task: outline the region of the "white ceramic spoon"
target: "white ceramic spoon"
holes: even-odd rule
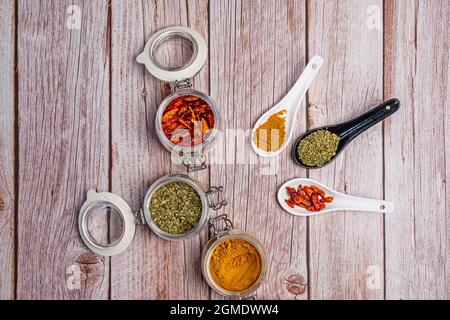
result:
[[[341,193],[334,190],[321,183],[311,179],[305,178],[298,178],[287,181],[283,184],[278,191],[277,199],[279,203],[284,210],[294,215],[301,216],[314,216],[320,214],[336,211],[362,211],[382,213],[392,213],[394,210],[394,203],[388,201],[371,199],[357,197]],[[327,197],[330,196],[335,197],[332,203],[326,203],[326,208],[320,211],[312,212],[298,206],[290,207],[286,204],[285,200],[290,198],[286,190],[286,186],[297,188],[299,184],[306,186],[315,185],[325,191]]]
[[[262,115],[255,124],[251,134],[251,144],[254,150],[259,156],[266,157],[271,157],[277,155],[285,149],[291,138],[294,130],[297,114],[301,104],[300,103],[303,99],[307,91],[322,65],[323,63],[323,58],[319,56],[314,56],[308,63],[299,78],[291,89],[284,98]],[[262,124],[272,115],[284,109],[287,109],[286,118],[286,136],[283,145],[277,150],[273,152],[267,152],[258,148],[253,139],[256,129]]]

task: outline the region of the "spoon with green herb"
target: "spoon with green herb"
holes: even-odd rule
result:
[[[362,115],[356,118],[346,122],[334,125],[317,128],[308,131],[298,138],[294,145],[292,154],[295,162],[302,167],[309,169],[315,169],[323,167],[332,162],[348,145],[352,140],[371,127],[396,112],[400,106],[400,101],[395,98],[385,102]]]

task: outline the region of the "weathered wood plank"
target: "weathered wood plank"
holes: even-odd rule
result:
[[[141,51],[150,35],[165,27],[175,25],[186,25],[195,29],[208,39],[207,1],[167,1],[135,2],[113,1],[112,6],[113,45],[112,60],[112,116],[113,176],[112,191],[121,195],[134,207],[141,207],[145,193],[152,182],[165,174],[185,172],[181,166],[171,164],[171,154],[164,149],[157,139],[154,126],[154,118],[159,105],[168,92],[168,85],[150,75],[144,68],[135,62],[135,58]],[[208,289],[201,279],[201,274],[199,269],[201,246],[205,239],[205,230],[201,236],[182,242],[170,242],[159,238],[145,226],[138,230],[131,248],[121,255],[112,258],[112,298],[151,299],[190,298],[204,298],[208,296]],[[208,92],[208,68],[204,68],[194,81],[194,88]],[[182,60],[184,52],[174,52],[168,50],[163,52],[163,64]],[[202,181],[208,180],[208,171],[198,176]]]
[[[98,257],[92,254],[82,245],[78,234],[77,223],[78,211],[85,199],[85,193],[88,188],[95,187],[103,190],[108,188],[109,154],[109,36],[107,3],[103,1],[18,1],[18,58],[19,158],[18,239],[18,261],[17,298],[22,299],[102,299],[108,297],[109,270],[109,259]],[[81,9],[81,30],[67,28],[67,19],[74,18],[72,26],[76,26],[77,8]],[[70,16],[66,10],[73,4],[77,6]]]
[[[15,49],[15,7],[13,2],[9,1],[0,1],[0,33],[2,36],[2,44],[0,47],[0,158],[0,244],[0,255],[1,259],[0,264],[0,300],[14,299],[15,239],[14,241],[15,207],[15,170],[14,165],[15,117],[14,99],[15,95],[14,83],[15,71],[14,63]]]
[[[206,229],[198,236],[188,241],[184,242],[185,259],[184,286],[184,293],[182,297],[186,299],[208,299],[210,290],[203,278],[201,272],[201,265],[200,263],[202,250],[208,239],[208,233]],[[187,25],[200,33],[209,45],[209,1],[203,0],[198,0],[194,1],[186,1],[187,21]],[[207,94],[210,94],[209,81],[209,66],[210,62],[208,53],[208,58],[202,70],[194,79],[193,84],[193,88]],[[208,188],[210,181],[210,174],[209,169],[190,174]],[[213,211],[210,211],[211,216],[215,214]]]
[[[385,3],[385,98],[396,96],[402,101],[403,109],[397,116],[385,122],[385,188],[386,198],[396,203],[396,213],[386,218],[386,299],[446,299],[450,298],[449,257],[450,169],[450,61],[450,19],[450,7],[448,1],[398,1]]]
[[[140,207],[147,187],[160,176],[172,172],[183,172],[183,168],[170,163],[170,154],[162,148],[154,134],[154,115],[168,88],[133,61],[152,32],[170,25],[189,25],[208,38],[208,21],[211,20],[211,89],[209,85],[209,65],[194,79],[194,88],[207,92],[219,103],[224,129],[249,129],[261,113],[281,98],[301,73],[305,62],[305,6],[308,10],[308,58],[317,53],[325,57],[325,64],[310,92],[308,113],[302,104],[296,135],[305,130],[307,114],[309,127],[339,122],[360,114],[383,99],[382,29],[367,27],[368,17],[382,11],[382,1],[210,1],[158,1],[128,2],[115,0],[112,4],[112,94],[110,99],[108,7],[105,1],[74,2],[82,9],[81,30],[68,30],[66,10],[72,2],[19,1],[18,21],[19,131],[18,149],[19,159],[14,159],[14,2],[0,1],[0,30],[3,36],[0,66],[0,227],[0,299],[14,299],[14,160],[19,161],[18,254],[17,298],[52,298],[83,299],[108,297],[109,259],[90,254],[79,241],[76,219],[87,188],[109,189],[109,98],[112,106],[112,191],[120,195],[134,207]],[[229,204],[225,210],[239,227],[245,228],[263,241],[268,251],[269,269],[267,280],[258,293],[259,298],[307,299],[307,293],[296,295],[303,287],[295,284],[299,274],[308,282],[310,298],[366,298],[413,299],[449,299],[448,257],[449,253],[448,228],[450,165],[449,7],[445,1],[385,1],[384,99],[396,96],[402,101],[402,109],[384,124],[384,184],[382,125],[377,126],[353,142],[351,147],[330,167],[309,173],[311,177],[343,191],[369,197],[383,198],[396,202],[396,213],[385,217],[385,263],[383,252],[383,220],[382,216],[359,213],[338,213],[309,219],[309,239],[306,219],[288,216],[275,201],[276,188],[288,179],[307,175],[292,163],[288,149],[272,164],[255,159],[244,133],[229,132],[211,151],[211,184],[225,185]],[[217,298],[200,278],[200,252],[207,239],[206,231],[190,241],[172,243],[159,239],[145,227],[139,228],[131,248],[111,261],[111,297],[140,299],[161,298]],[[166,52],[166,61],[179,60],[183,52],[174,54]],[[194,175],[207,186],[209,172]]]
[[[382,14],[382,1],[308,1],[308,55],[320,54],[325,62],[320,75],[313,84],[309,92],[309,128],[341,122],[361,114],[382,101],[383,57],[383,33],[380,25],[368,24],[369,12]],[[309,221],[309,241],[310,299],[383,299],[383,216],[378,214],[339,212],[334,214],[311,217]],[[379,124],[353,142],[341,156],[332,164],[320,170],[310,170],[310,177],[346,193],[373,198],[383,198],[383,170],[382,125]],[[376,18],[381,23],[381,16],[377,14]]]
[[[251,149],[249,136],[244,133],[252,127],[260,115],[282,98],[301,73],[305,64],[305,1],[211,1],[210,6],[210,19],[215,22],[210,24],[211,58],[211,96],[217,100],[223,121],[224,137],[214,153],[215,164],[211,171],[211,182],[225,185],[229,205],[225,208],[237,227],[244,229],[253,234],[263,242],[266,247],[268,256],[268,278],[258,292],[258,298],[275,299],[279,298],[292,299],[308,298],[303,286],[296,286],[295,282],[298,274],[307,281],[306,242],[306,219],[296,218],[282,211],[276,202],[276,190],[283,182],[298,175],[305,176],[305,171],[295,167],[290,158],[290,147],[271,163],[258,159]],[[303,102],[296,134],[305,129],[306,114]],[[289,285],[288,279],[295,283]],[[213,294],[212,298],[219,298]]]

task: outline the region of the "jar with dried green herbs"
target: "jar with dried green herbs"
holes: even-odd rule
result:
[[[150,212],[153,222],[162,230],[168,233],[178,235],[186,233],[195,228],[199,222],[202,212],[202,202],[198,193],[193,187],[186,183],[182,182],[170,182],[163,185],[156,190],[153,195],[150,202]]]
[[[141,209],[132,209],[130,205],[117,194],[106,192],[97,192],[93,190],[89,190],[80,212],[78,223],[81,237],[90,250],[97,254],[104,256],[114,256],[126,250],[133,240],[138,225],[146,225],[158,236],[164,239],[173,241],[178,240],[185,240],[198,234],[207,224],[209,216],[209,209],[217,210],[226,204],[222,186],[210,186],[207,190],[196,180],[184,174],[170,174],[160,178],[151,184],[145,196]],[[122,230],[120,239],[113,243],[101,244],[92,237],[88,228],[90,215],[96,210],[105,210],[105,206],[117,212],[121,219]]]

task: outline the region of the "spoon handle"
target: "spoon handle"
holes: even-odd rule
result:
[[[312,82],[316,76],[324,61],[322,57],[315,55],[309,61],[304,70],[298,79],[290,90],[286,95],[281,102],[284,105],[289,106],[298,110],[299,104],[303,99],[306,93]]]
[[[392,213],[394,210],[394,203],[389,201],[372,199],[364,198],[348,195],[342,195],[342,197],[339,201],[339,206],[344,210],[361,211],[383,213]]]
[[[352,139],[379,122],[383,120],[394,113],[399,110],[400,105],[400,101],[395,98],[385,102],[362,115],[354,119],[344,123],[340,125],[339,129],[340,133],[339,135],[341,139],[349,137]]]

